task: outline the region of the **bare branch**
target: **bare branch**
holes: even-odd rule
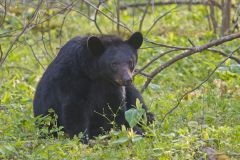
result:
[[[38,4],[35,10],[27,24],[25,25],[23,29],[15,38],[11,44],[8,48],[6,52],[4,57],[3,58],[1,62],[0,60],[0,67],[1,69],[2,65],[8,56],[12,49],[14,45],[18,40],[25,32],[32,23],[37,15],[38,11],[39,11],[41,6],[43,2],[43,0],[39,0]]]
[[[217,46],[226,42],[231,41],[235,39],[236,39],[240,38],[240,31],[239,33],[233,34],[232,34],[228,36],[223,37],[217,40],[212,41],[206,44],[199,47],[194,47],[188,50],[183,53],[178,55],[170,60],[161,65],[153,71],[150,75],[151,79],[147,79],[147,80],[141,90],[143,92],[148,86],[157,74],[158,74],[163,70],[179,60],[180,60],[184,58],[192,55],[196,53],[198,53],[202,51],[212,47]]]
[[[135,69],[134,71],[134,75],[136,75],[136,73],[143,76],[147,78],[151,78],[149,74],[148,76],[148,74],[143,72],[144,71],[139,71],[139,69]]]
[[[17,30],[21,30],[21,31],[10,44],[10,45],[7,50],[5,54],[0,62],[0,68],[1,68],[6,59],[11,52],[13,48],[13,47],[17,42],[19,39],[26,31],[31,29],[37,26],[38,25],[43,23],[49,20],[53,17],[61,13],[69,8],[70,8],[79,0],[76,0],[69,5],[68,5],[64,8],[58,11],[52,15],[49,16],[43,20],[39,21],[41,22],[33,23],[33,22],[35,19],[40,9],[43,2],[43,0],[39,0],[35,10],[30,18],[30,19],[26,25],[23,26],[25,27],[16,30],[13,32],[19,31]]]
[[[211,71],[211,73],[198,85],[194,88],[189,91],[188,91],[181,96],[176,105],[167,112],[163,117],[161,121],[161,123],[163,123],[167,116],[171,114],[173,111],[177,109],[184,98],[184,97],[198,89],[205,83],[209,80],[219,67],[227,61],[234,53],[240,49],[240,47],[239,47],[233,51],[222,61],[217,65],[213,71]]]

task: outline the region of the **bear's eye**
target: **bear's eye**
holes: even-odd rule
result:
[[[130,60],[129,63],[130,68],[133,68],[134,66],[134,64],[132,60]]]

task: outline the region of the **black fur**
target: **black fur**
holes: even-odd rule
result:
[[[35,116],[48,114],[48,109],[52,107],[58,116],[58,124],[64,127],[64,131],[71,137],[81,132],[83,132],[91,138],[111,129],[112,126],[111,121],[115,121],[117,125],[127,125],[126,121],[124,117],[124,112],[135,105],[137,97],[139,99],[146,111],[147,111],[147,107],[144,102],[142,96],[132,84],[129,84],[131,80],[131,74],[137,61],[137,50],[141,45],[142,41],[142,37],[140,33],[134,33],[128,41],[123,41],[119,38],[115,36],[85,37],[76,37],[65,44],[61,49],[59,53],[44,73],[37,87],[34,100],[34,114]],[[150,117],[150,122],[152,119],[152,113]],[[96,44],[97,48],[93,48]],[[115,113],[117,117],[113,117]]]

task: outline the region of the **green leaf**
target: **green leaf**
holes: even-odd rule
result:
[[[127,121],[131,128],[132,128],[139,123],[142,118],[143,114],[145,113],[144,109],[141,108],[139,109],[132,108],[130,109],[129,110],[125,112],[125,117]]]
[[[235,64],[230,66],[230,71],[234,73],[240,73],[240,65],[239,64]]]
[[[122,144],[128,141],[130,139],[127,137],[122,137],[110,143],[113,144]]]
[[[132,142],[137,142],[143,139],[143,137],[141,136],[137,136],[133,138],[132,137]]]

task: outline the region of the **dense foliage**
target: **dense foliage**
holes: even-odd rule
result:
[[[57,139],[52,137],[40,138],[41,132],[47,132],[46,127],[40,130],[35,127],[32,106],[32,102],[36,84],[47,66],[63,44],[76,35],[99,33],[94,24],[78,12],[87,13],[87,6],[77,3],[74,11],[61,13],[25,32],[14,46],[0,70],[0,159],[194,159],[207,158],[204,148],[210,147],[216,150],[219,154],[227,154],[233,159],[238,159],[240,150],[240,66],[234,60],[229,60],[215,72],[213,76],[199,89],[187,95],[176,110],[166,117],[165,121],[161,123],[162,118],[172,107],[176,105],[178,100],[183,94],[203,81],[210,71],[212,71],[223,58],[221,55],[207,51],[202,52],[179,61],[162,72],[157,76],[143,94],[144,98],[150,109],[156,116],[156,121],[150,126],[145,125],[146,131],[146,136],[142,137],[134,134],[131,129],[127,129],[123,126],[121,131],[114,129],[108,134],[99,136],[88,145],[80,144],[78,136],[71,140],[62,133]],[[190,11],[187,6],[181,6],[162,18],[149,34],[147,30],[157,17],[175,6],[173,5],[161,7],[152,7],[144,20],[142,32],[149,39],[161,43],[179,46],[191,46],[189,39],[197,46],[218,38],[209,28],[207,13],[208,8],[204,6],[192,6]],[[35,7],[20,5],[10,7],[3,26],[0,31],[2,51],[6,51],[15,37],[4,36],[12,32],[16,36],[34,11]],[[128,9],[120,11],[120,19],[133,30],[138,30],[139,22],[143,13],[143,9]],[[154,56],[168,49],[161,47],[156,47],[146,42],[140,50],[138,68],[144,65]],[[105,17],[99,14],[97,22],[103,33],[110,34],[118,34],[116,25]],[[146,73],[183,51],[178,51],[165,55],[145,70]],[[46,10],[43,5],[35,22],[43,20],[49,15],[53,15],[57,12],[55,8]],[[240,46],[238,40],[223,44],[218,48],[228,53]],[[108,10],[102,6],[101,10],[105,13],[111,15],[110,11],[114,12],[115,3],[108,2]],[[140,88],[144,83],[145,77],[138,75],[135,79],[135,84]],[[125,37],[130,33],[121,27],[120,36]],[[47,116],[43,121],[48,125],[52,120]],[[236,51],[235,56],[240,58],[240,53]],[[93,9],[89,16],[94,17]]]

